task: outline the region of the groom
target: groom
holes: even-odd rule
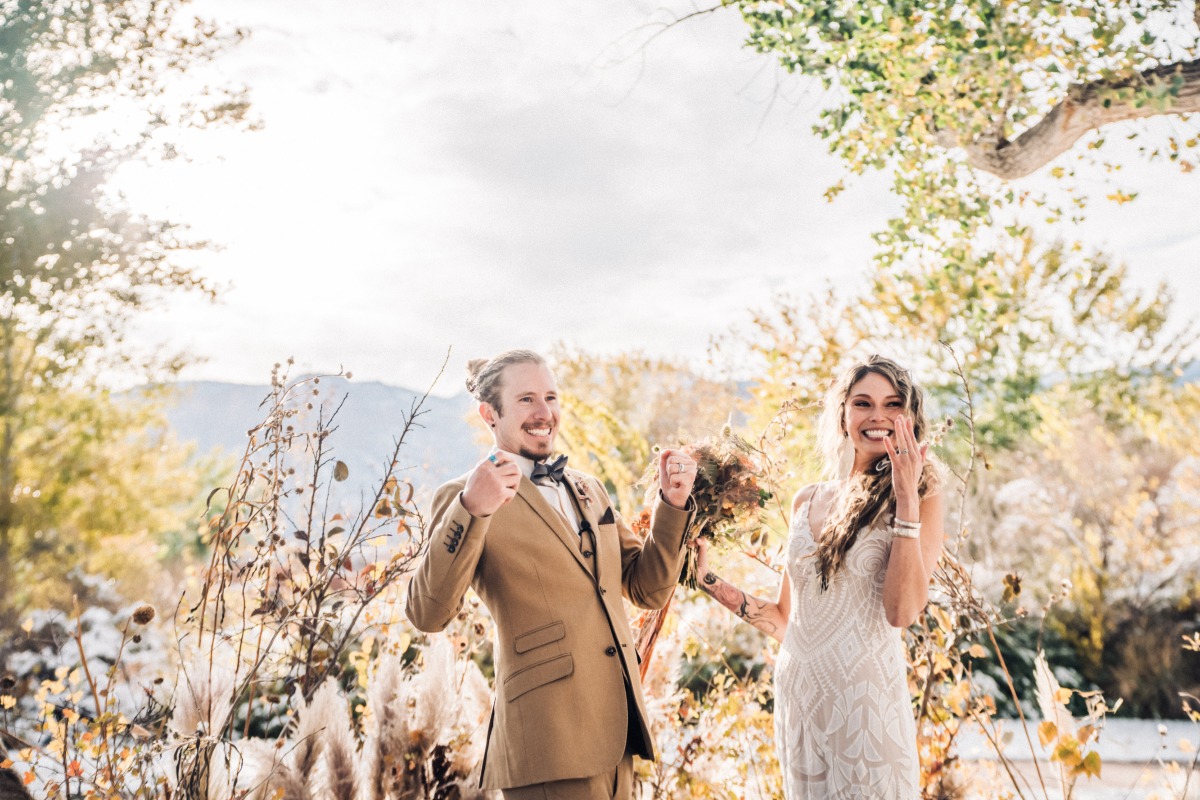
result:
[[[442,486],[433,497],[428,550],[408,586],[407,615],[417,628],[428,633],[444,629],[461,608],[465,591],[472,586],[495,620],[495,700],[481,774],[483,788],[502,789],[505,800],[603,800],[632,798],[632,757],[655,758],[632,638],[620,596],[643,608],[662,608],[674,590],[683,563],[685,534],[695,508],[688,498],[696,473],[695,461],[680,451],[662,451],[658,466],[660,487],[649,534],[644,542],[623,523],[599,479],[565,466],[565,456],[549,462],[561,417],[556,383],[543,358],[529,350],[514,350],[468,364],[468,388],[479,402],[478,412],[492,430],[496,448],[468,474]]]

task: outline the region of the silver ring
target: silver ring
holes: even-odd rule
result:
[[[677,464],[678,470],[676,471],[680,474],[684,474],[682,473],[686,472],[686,468],[684,464],[683,463],[679,463]]]
[[[895,452],[900,455],[905,455],[909,452],[905,447],[904,449],[900,449]]]

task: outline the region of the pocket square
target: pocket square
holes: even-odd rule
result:
[[[607,507],[597,523],[602,525],[615,523],[614,515],[611,507]]]

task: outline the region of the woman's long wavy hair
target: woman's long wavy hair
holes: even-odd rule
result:
[[[847,475],[844,454],[850,446],[845,426],[846,404],[852,388],[870,373],[878,374],[890,382],[902,400],[903,413],[912,419],[915,438],[921,443],[928,429],[923,390],[913,380],[907,370],[883,356],[874,355],[849,368],[832,384],[826,396],[818,426],[819,443],[827,478],[845,479],[845,483],[828,512],[818,540],[816,556],[822,589],[826,589],[833,576],[844,566],[846,555],[857,539],[860,530],[896,513],[890,458],[885,454],[860,473]],[[932,455],[928,453],[918,487],[919,496],[923,499],[936,485],[937,474]]]

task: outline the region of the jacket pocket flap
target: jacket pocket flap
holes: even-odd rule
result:
[[[573,657],[569,654],[564,654],[529,666],[517,671],[507,678],[504,684],[508,701],[510,702],[530,691],[541,686],[566,677],[573,673]]]
[[[565,637],[565,628],[563,622],[554,622],[530,631],[514,638],[514,648],[517,653],[524,653],[530,650],[561,639]]]

